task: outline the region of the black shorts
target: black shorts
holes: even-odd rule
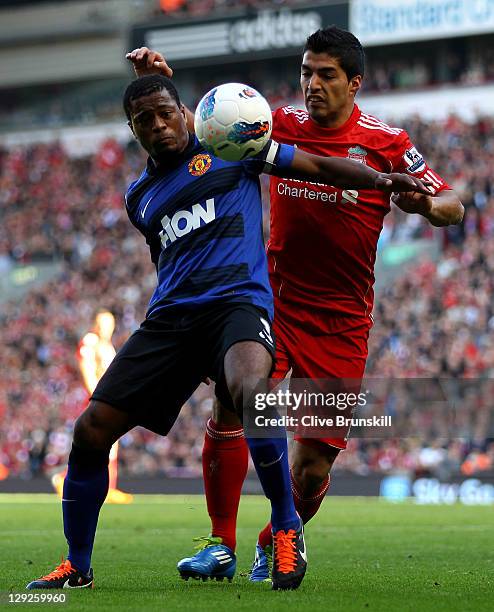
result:
[[[166,435],[173,425],[183,405],[205,377],[209,377],[216,382],[216,394],[225,407],[233,409],[231,398],[226,385],[224,370],[224,357],[230,347],[240,341],[255,341],[262,344],[274,358],[275,348],[269,318],[264,310],[248,303],[229,303],[188,311],[176,308],[145,320],[121,348],[98,384],[91,398],[107,403],[130,414],[133,426],[140,425],[158,434]]]

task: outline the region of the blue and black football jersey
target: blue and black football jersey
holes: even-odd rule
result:
[[[273,300],[268,275],[262,228],[262,205],[258,175],[262,172],[290,167],[294,156],[294,148],[271,141],[258,156],[239,162],[227,162],[208,154],[191,134],[187,148],[165,167],[161,165],[156,167],[151,158],[139,179],[129,186],[126,196],[126,208],[131,221],[144,235],[151,251],[151,257],[157,268],[158,283],[150,301],[147,316],[155,315],[159,310],[181,305],[207,305],[217,301],[248,302],[263,308],[273,317]]]

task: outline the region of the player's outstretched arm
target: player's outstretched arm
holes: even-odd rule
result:
[[[413,192],[394,194],[391,199],[395,205],[405,212],[412,214],[420,214],[429,220],[433,226],[440,227],[454,224],[458,224],[462,221],[464,214],[464,208],[457,194],[452,189],[445,189],[434,196],[430,194],[421,194]]]
[[[167,63],[163,55],[146,47],[140,47],[126,54],[126,59],[132,63],[137,77],[141,77],[154,74],[159,74],[171,79],[173,75],[173,70]],[[186,114],[187,127],[189,132],[194,133],[194,114],[191,110],[184,106]]]
[[[388,192],[417,192],[421,194],[431,195],[426,186],[431,184],[406,174],[396,173],[387,174],[378,172],[366,165],[346,158],[330,157],[321,157],[296,149],[291,167],[272,172],[286,178],[295,178],[301,180],[315,181],[347,189],[375,189]]]

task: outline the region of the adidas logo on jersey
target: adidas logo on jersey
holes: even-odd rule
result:
[[[175,212],[171,219],[166,215],[162,218],[161,223],[164,229],[159,233],[164,250],[179,238],[198,228],[215,220],[215,211],[214,198],[207,199],[205,207],[198,203],[193,205],[191,210],[182,210]]]

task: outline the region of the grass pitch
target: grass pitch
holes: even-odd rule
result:
[[[191,538],[208,533],[208,520],[203,496],[137,496],[134,504],[127,506],[105,505],[101,514],[93,558],[95,590],[67,591],[69,603],[42,607],[76,610],[153,610],[244,611],[330,610],[334,612],[354,610],[431,611],[494,610],[494,513],[491,507],[445,506],[417,506],[410,502],[395,504],[368,498],[328,498],[317,517],[305,529],[310,568],[302,585],[296,592],[272,592],[267,584],[252,584],[238,574],[248,571],[253,557],[257,532],[268,512],[267,501],[259,497],[244,497],[240,508],[238,538],[238,571],[233,583],[181,581],[175,568],[176,561],[194,551]],[[66,549],[62,528],[60,505],[55,495],[5,495],[0,495],[0,591],[23,591],[26,583],[53,569]],[[42,604],[18,605],[6,604],[7,608],[35,608]]]

